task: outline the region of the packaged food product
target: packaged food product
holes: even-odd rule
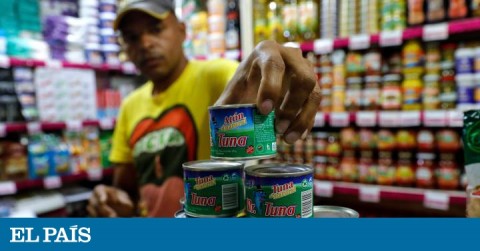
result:
[[[343,157],[340,163],[340,167],[341,177],[342,181],[349,182],[356,182],[358,178],[357,163],[357,161],[355,157],[355,152],[353,151],[345,151],[343,155]]]
[[[327,177],[326,173],[327,163],[327,157],[323,156],[316,156],[313,161],[314,173],[314,178],[320,180],[325,180]]]
[[[424,58],[424,52],[422,48],[422,46],[420,42],[416,40],[409,40],[404,46],[402,51],[403,55],[403,64],[405,68],[413,68],[422,67],[423,62]]]
[[[468,185],[474,188],[480,186],[480,139],[479,141],[480,135],[480,110],[472,110],[464,112],[464,121],[463,134],[465,169],[467,176],[468,181]]]
[[[372,150],[376,148],[377,146],[377,139],[376,135],[372,130],[363,128],[359,130],[359,146],[361,150]]]
[[[463,18],[467,16],[468,10],[466,0],[450,0],[449,3],[449,11],[448,11],[450,20],[451,19],[456,19]]]
[[[351,51],[347,53],[346,62],[346,66],[347,74],[353,75],[357,74],[361,74],[365,72],[365,68],[363,55],[360,53],[355,51]]]
[[[449,129],[445,129],[438,131],[436,135],[436,139],[438,150],[442,152],[455,152],[459,150],[461,146],[460,143],[460,138],[457,132],[453,130]]]
[[[27,150],[24,144],[14,142],[7,142],[4,144],[3,165],[3,178],[7,180],[19,180],[26,179],[29,173],[28,169],[27,156]]]
[[[314,155],[315,155],[315,143],[314,143],[312,135],[307,135],[304,142],[304,163],[312,163]]]
[[[417,135],[417,147],[419,151],[433,151],[435,148],[435,137],[432,131],[428,130],[420,130]]]
[[[417,145],[416,138],[416,134],[414,130],[398,130],[396,135],[397,149],[402,150],[412,150],[416,148],[416,143]]]
[[[458,48],[455,52],[455,65],[456,73],[459,74],[467,74],[474,73],[475,71],[475,50],[471,48]]]
[[[440,107],[440,83],[439,85],[440,76],[435,74],[424,75],[423,99],[422,97],[423,110],[438,110]]]
[[[391,151],[395,149],[397,144],[396,139],[392,131],[390,130],[383,129],[379,131],[378,131],[377,135],[378,139],[377,143],[377,147],[380,151],[384,150],[385,151]]]
[[[373,184],[377,182],[377,163],[376,163],[374,158],[373,157],[373,152],[371,151],[363,151],[360,153],[360,157],[358,165],[358,172],[359,176],[358,179],[360,183],[362,183]]]
[[[427,22],[431,23],[443,21],[446,17],[446,7],[444,3],[444,0],[427,0]]]
[[[387,152],[381,151],[383,152],[379,152],[378,166],[377,175],[377,183],[380,185],[393,185],[395,181],[395,175],[396,167],[392,156],[392,152]]]
[[[297,19],[298,15],[297,1],[295,0],[285,0],[284,3],[283,7],[282,12],[284,31],[284,36],[286,41],[290,41],[292,42],[297,40],[298,38],[298,23]]]
[[[361,105],[364,110],[368,110],[375,111],[379,109],[380,107],[380,99],[381,91],[380,87],[381,83],[381,78],[380,76],[372,75],[373,76],[369,76],[365,77],[365,87],[363,88]]]
[[[336,181],[342,180],[341,179],[341,174],[339,164],[339,157],[328,157],[327,159],[326,176],[327,180]]]
[[[468,186],[467,190],[466,188],[467,194],[467,208],[466,212],[467,212],[466,216],[470,218],[480,218],[480,186]]]
[[[408,0],[408,24],[411,25],[417,25],[421,24],[425,21],[425,17],[423,9],[424,0]]]
[[[454,155],[449,153],[450,154],[440,154],[440,159],[438,167],[436,171],[437,182],[440,189],[451,190],[456,190],[459,186],[459,175],[460,175],[457,164],[456,164]]]
[[[359,136],[353,128],[345,128],[343,129],[342,129],[340,134],[341,144],[342,149],[347,150],[353,150],[359,147]]]
[[[470,6],[471,14],[471,15],[475,17],[479,17],[480,15],[480,0],[471,0]]]
[[[435,154],[431,153],[418,153],[417,156],[416,179],[416,183],[417,187],[424,188],[433,188],[435,185]]]
[[[299,19],[298,17],[299,33],[301,34],[304,41],[309,41],[315,39],[317,34],[319,17],[318,14],[318,6],[316,1],[312,0],[301,0],[298,5]]]
[[[433,42],[426,44],[425,67],[427,74],[439,74],[440,70],[441,52],[439,43]]]
[[[322,156],[326,155],[326,150],[328,142],[328,133],[324,132],[314,132],[313,135],[315,154],[317,156]]]
[[[442,70],[440,84],[440,89],[441,91],[439,96],[441,109],[452,109],[456,108],[457,98],[457,88],[455,82],[455,73],[453,69],[453,63],[448,63],[448,60],[446,63],[442,63]]]
[[[361,105],[362,93],[362,78],[360,77],[351,77],[347,79],[347,86],[345,96],[345,107],[346,111],[350,111],[352,112],[360,110]]]
[[[366,74],[369,75],[380,74],[381,72],[382,60],[382,56],[379,50],[374,48],[375,49],[371,49],[365,54],[364,58]]]
[[[475,83],[475,79],[473,74],[459,74],[457,75],[456,76],[456,83],[458,96],[458,100],[457,101],[458,105],[463,105],[474,104],[475,102],[475,90],[476,88]]]
[[[339,139],[339,135],[336,133],[331,133],[328,137],[328,141],[326,151],[327,156],[335,157],[339,157],[342,149],[341,148],[340,142]]]
[[[407,74],[404,79],[402,89],[403,93],[402,94],[403,101],[402,110],[422,110],[422,97],[423,85],[419,74]]]
[[[381,101],[382,109],[387,110],[400,110],[402,103],[402,91],[400,86],[401,76],[397,74],[388,74],[390,75],[385,75],[383,81],[383,85],[381,95]]]
[[[395,183],[400,186],[411,186],[414,184],[415,180],[415,167],[413,163],[412,162],[412,154],[409,152],[399,152],[395,177]]]
[[[332,101],[332,112],[344,112],[345,110],[345,87],[339,86],[335,86],[333,89],[331,101]]]

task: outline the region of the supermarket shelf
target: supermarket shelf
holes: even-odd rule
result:
[[[103,129],[108,130],[113,128],[115,124],[115,119],[103,119],[101,120],[73,121],[69,122],[16,122],[1,124],[0,122],[0,137],[2,133],[5,135],[9,133],[20,133],[39,130],[42,131],[50,131],[67,129],[68,128],[73,129],[77,129],[83,126],[98,126]]]
[[[71,62],[54,60],[46,61],[31,59],[27,59],[8,57],[0,54],[0,67],[7,68],[14,66],[38,67],[42,66],[46,66],[54,68],[68,68],[87,69],[91,69],[99,71],[104,71],[121,72],[125,74],[136,74],[136,70],[132,63],[129,62],[123,63],[120,65],[96,64],[80,63],[75,63]]]
[[[356,125],[360,127],[416,127],[420,126],[431,127],[442,127],[461,128],[463,125],[463,110],[435,110],[433,111],[372,111],[350,112],[338,112],[326,113],[318,112],[315,117],[315,122],[314,127],[321,127],[325,126],[336,127],[345,127],[351,125]],[[479,109],[474,107],[473,107],[470,109]]]
[[[50,189],[59,188],[66,184],[70,184],[82,181],[98,181],[105,177],[109,177],[113,175],[113,168],[102,169],[101,172],[81,172],[83,173],[69,175],[48,177],[43,179],[26,180],[14,181],[0,181],[0,195],[10,195],[15,194],[21,191],[38,188],[39,189]]]
[[[430,189],[412,188],[374,185],[370,185],[354,183],[329,181],[323,181],[315,180],[315,187],[314,191],[316,196],[323,197],[332,197],[336,195],[346,195],[357,196],[360,201],[374,203],[379,203],[383,200],[391,200],[408,202],[421,203],[427,208],[434,209],[441,209],[446,210],[452,206],[466,206],[466,193],[459,191],[437,190]]]
[[[447,23],[448,27],[448,34],[451,35],[463,34],[473,32],[480,31],[480,18],[468,18],[470,19],[458,20],[452,21]],[[403,31],[401,35],[403,41],[407,40],[416,39],[422,38],[426,26],[420,26],[407,28]],[[332,41],[333,49],[349,48],[349,43],[351,38],[337,38]],[[314,51],[315,47],[315,42],[311,41],[307,42],[304,42],[299,45],[303,52]],[[370,45],[376,45],[380,43],[380,34],[374,34],[370,36]]]

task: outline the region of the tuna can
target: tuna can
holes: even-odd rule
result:
[[[180,206],[183,210],[185,206],[185,197],[183,197],[179,200]]]
[[[251,166],[245,168],[246,204],[246,213],[248,217],[284,217],[307,218],[313,217],[313,168],[307,165],[273,164],[274,163]]]
[[[188,217],[229,217],[234,216],[241,212],[244,208],[244,200],[243,171],[244,163],[235,162],[204,160],[202,161],[187,162],[183,164],[184,174],[184,181],[185,201],[184,210]]]
[[[252,159],[273,158],[277,152],[276,137],[274,129],[274,113],[273,111],[267,115],[260,114],[255,105],[249,104],[245,105],[232,105],[209,107],[210,123],[210,133],[211,159],[239,160]]]
[[[349,208],[336,206],[314,206],[314,217],[317,218],[359,218],[359,213],[354,210]]]
[[[187,215],[186,215],[184,210],[180,210],[176,212],[174,216],[176,218],[187,218]]]

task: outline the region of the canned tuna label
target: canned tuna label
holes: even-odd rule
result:
[[[274,167],[275,164],[269,164],[267,165],[259,165],[264,167],[268,166],[270,167],[259,172],[252,172],[252,169],[248,170],[250,167],[246,169],[245,179],[246,193],[246,212],[248,217],[282,217],[305,218],[313,217],[313,185],[312,168],[307,166],[303,166],[303,173],[282,173],[281,169],[287,167],[284,165]],[[302,165],[297,165],[297,167],[302,167]],[[269,174],[265,176],[261,174]]]
[[[184,210],[187,216],[196,217],[228,217],[237,215],[244,207],[244,189],[242,177],[243,175],[243,164],[234,162],[201,161],[184,163],[184,178],[185,200]]]
[[[259,113],[254,105],[237,105],[233,106],[224,106],[212,107],[209,109],[210,117],[210,131],[211,157],[215,159],[244,159],[267,158],[276,155],[277,149],[276,142],[276,138],[274,130],[274,111],[267,115],[263,115]]]

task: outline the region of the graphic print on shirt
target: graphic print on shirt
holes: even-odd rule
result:
[[[196,126],[189,110],[184,106],[177,105],[165,111],[156,118],[148,118],[144,119],[137,124],[131,136],[129,143],[133,151],[133,156],[135,167],[139,176],[139,185],[143,185],[149,183],[154,183],[160,186],[168,177],[175,176],[182,177],[183,173],[182,164],[188,161],[194,161],[197,157],[198,135]],[[155,170],[159,168],[155,163],[158,160],[157,156],[160,156],[160,160],[163,170]]]

